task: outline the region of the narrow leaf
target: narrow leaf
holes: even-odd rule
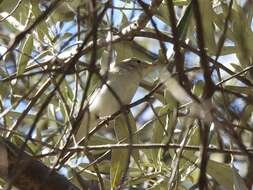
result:
[[[29,57],[32,51],[33,45],[33,36],[31,35],[29,35],[26,39],[22,48],[21,49],[22,55],[21,53],[20,58],[18,62],[17,73],[17,75],[22,75],[25,70],[26,67],[30,58]]]

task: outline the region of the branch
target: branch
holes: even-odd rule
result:
[[[177,149],[181,149],[182,147],[182,145],[180,144],[176,144],[172,143],[168,144],[150,143],[146,144],[130,144],[125,143],[121,144],[115,144],[95,145],[91,145],[84,147],[90,150],[104,150],[123,149],[127,149],[131,146],[134,149],[153,149],[162,148]],[[246,153],[240,149],[221,149],[214,147],[211,146],[207,148],[208,152],[213,153],[233,154],[234,155],[246,155]],[[182,148],[186,151],[200,151],[200,146],[196,145],[186,145]],[[68,150],[72,151],[77,152],[83,151],[83,148],[81,147],[77,147],[79,148],[69,148]],[[251,148],[247,148],[248,153],[252,155],[253,155],[253,149]]]
[[[24,152],[23,153],[22,157],[18,157],[17,154],[20,150],[17,146],[13,144],[9,141],[1,137],[0,138],[0,177],[7,181],[11,181],[13,185],[21,190],[54,190],[58,189],[65,190],[78,190],[78,188],[69,182],[68,179],[54,171],[52,172],[50,168],[46,166],[41,162],[37,160],[28,154]],[[19,159],[19,164],[17,167],[16,163]]]
[[[235,78],[246,85],[252,87],[253,85],[250,80],[239,75],[236,75],[235,74],[237,73],[235,73],[221,63],[212,58],[213,57],[207,56],[207,61],[211,63],[231,75],[234,75],[235,75],[234,77]],[[135,33],[135,37],[143,37],[155,39],[159,40],[156,33],[153,32],[139,31]],[[180,46],[193,53],[199,56],[201,56],[200,50],[197,49],[189,45],[182,41],[180,41]],[[173,37],[166,35],[160,32],[159,35],[163,38],[161,39],[165,41],[173,44]]]
[[[97,48],[105,47],[106,46],[111,43],[115,43],[120,41],[129,39],[135,37],[135,33],[139,31],[145,27],[149,20],[149,17],[145,12],[141,13],[141,14],[136,21],[123,28],[117,35],[113,35],[112,38],[106,38],[108,39],[101,38],[97,40]],[[148,5],[148,10],[152,13],[159,7],[162,2],[162,0],[153,0],[149,6]],[[87,46],[83,48],[82,53],[86,53],[90,51],[91,50],[93,46],[93,42],[90,42]]]
[[[209,68],[209,63],[207,58],[207,54],[205,48],[204,33],[201,16],[199,4],[197,0],[194,0],[192,1],[193,5],[193,9],[196,25],[197,40],[200,54],[200,64],[203,70],[204,80],[205,78],[205,84],[203,97],[204,99],[208,99],[211,98],[215,91],[215,86],[212,80],[211,72]]]

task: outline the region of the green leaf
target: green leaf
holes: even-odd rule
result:
[[[71,88],[69,83],[65,80],[64,80],[61,86],[59,87],[61,87],[61,91],[64,97],[67,102],[73,99],[74,98],[73,89]]]
[[[232,86],[228,85],[227,84],[226,89],[228,89],[232,91],[245,94],[252,95],[253,93],[253,88],[249,87],[241,86]]]
[[[59,104],[60,112],[62,115],[64,122],[67,122],[68,118],[67,117],[67,110],[66,110],[64,105],[62,101],[59,101]]]
[[[242,69],[241,65],[234,63],[229,64],[233,67],[236,72],[239,72],[243,70],[243,67]]]
[[[0,69],[0,75],[3,79],[4,78],[8,76],[5,71],[1,68]]]
[[[156,183],[152,185],[149,189],[150,190],[167,190],[168,188],[168,181],[164,179],[163,179],[156,181]],[[177,190],[181,190],[179,189],[177,188]],[[150,179],[151,181],[151,178]]]
[[[154,124],[152,136],[152,143],[162,143],[164,139],[166,122],[166,114],[169,110],[169,106],[162,106],[164,107],[159,107],[155,109],[155,111],[158,116],[158,117]],[[157,163],[159,163],[160,157],[161,149],[153,149],[151,153],[152,157],[151,157],[153,162],[156,164]]]
[[[253,112],[253,106],[249,104],[250,105],[246,105],[243,112],[240,117],[240,121],[239,125],[246,126],[247,126],[247,124],[249,121]]]
[[[128,166],[129,150],[113,150],[112,152],[112,156],[111,165],[112,165],[110,173],[111,179],[111,188],[114,189],[118,186],[123,175],[125,171]],[[124,115],[120,115],[115,121],[115,126],[114,128],[117,139],[119,141],[123,143],[129,143],[129,133],[126,119]],[[130,111],[128,118],[131,129],[133,134],[137,131],[136,124],[133,116]],[[138,150],[132,150],[132,155],[137,164],[138,164],[140,159],[139,152]],[[137,143],[139,142],[138,137],[138,135],[133,135],[132,138],[133,142],[131,143]]]
[[[21,49],[21,53],[22,52],[19,59],[18,64],[17,71],[17,75],[22,75],[25,70],[26,67],[30,58],[31,57],[29,57],[32,51],[33,47],[33,37],[32,35],[28,35],[28,36],[25,41]]]
[[[43,40],[45,36],[46,35],[50,40],[50,37],[48,33],[48,31],[49,25],[48,27],[47,22],[41,22],[41,24],[40,22],[36,28],[36,31],[38,35],[39,40],[42,41],[43,41]],[[38,0],[30,0],[30,2],[32,5],[32,12],[36,19],[37,18],[42,14],[42,12],[39,7],[39,3]]]
[[[15,117],[20,117],[20,116],[22,113],[15,111],[9,111],[7,115],[6,113],[6,115],[12,118]],[[63,125],[64,124],[58,121],[53,118],[47,117],[40,117],[40,120],[50,121],[51,122],[55,122],[59,124],[59,125]],[[25,116],[24,121],[29,122],[31,122],[35,119],[36,115],[30,114],[26,114],[26,118]]]
[[[191,19],[192,15],[192,1],[191,1],[185,10],[184,14],[183,15],[179,21],[177,25],[177,33],[180,40],[184,40],[186,36],[188,27],[190,24]]]
[[[167,4],[165,2],[161,4],[158,9],[155,15],[162,21],[168,25],[170,25],[170,20],[168,12]]]
[[[234,167],[232,168],[233,174],[234,188],[234,190],[246,190],[248,189],[245,184],[242,178],[238,173]]]
[[[222,163],[217,162],[215,161],[209,160],[207,167],[207,173],[213,177],[218,183],[226,189],[231,190],[233,189],[234,180],[233,182],[233,170],[230,165]]]
[[[183,156],[187,158],[187,159],[181,159],[180,164],[180,168],[183,167],[181,168],[186,168],[191,167],[192,163],[196,162],[197,158],[197,156],[195,156],[195,152],[193,151],[183,151]],[[200,144],[199,135],[199,128],[195,126],[190,130],[190,134],[189,132],[188,137],[187,145],[198,145]],[[187,120],[193,120],[190,122],[194,123],[194,120],[190,118]],[[191,162],[188,162],[187,160],[188,158]],[[189,122],[188,126],[191,125]],[[179,141],[180,143],[180,140]]]
[[[170,25],[170,20],[167,4],[164,0],[163,3],[160,5],[155,14],[159,19],[168,25]],[[188,1],[186,0],[175,0],[177,1],[173,1],[175,7],[176,6],[183,6],[188,4]]]
[[[212,8],[212,1],[206,1],[198,0],[200,9],[200,11],[204,34],[205,44],[206,48],[208,48],[208,51],[212,53],[216,53],[217,45],[216,47],[215,38],[215,29],[213,23],[214,12]]]
[[[89,145],[98,145],[111,144],[115,144],[116,142],[117,141],[107,138],[107,137],[95,134],[93,135],[89,138]]]
[[[221,55],[227,55],[231,54],[236,53],[237,50],[235,46],[224,46],[223,45],[222,50],[220,54]]]
[[[99,170],[101,173],[109,173],[111,166],[111,162],[108,160],[104,160],[99,163],[97,163]],[[82,164],[78,165],[78,167],[85,168],[87,169],[85,170],[89,170],[93,172],[97,172],[96,171],[93,166],[88,163],[80,163]]]
[[[178,103],[177,100],[176,100],[168,89],[165,89],[164,92],[164,97],[166,105],[167,108],[172,110],[172,109],[176,107]]]
[[[66,2],[62,2],[53,12],[51,15],[51,16],[55,22],[60,21],[69,21],[73,19],[74,17],[74,13],[72,9],[71,11],[71,9]]]
[[[17,4],[17,0],[3,0],[0,5],[0,19],[5,18],[6,18],[4,22],[6,24],[11,24],[7,27],[11,27],[12,30],[16,30],[20,31],[24,30],[25,26],[24,26],[27,21],[28,17],[27,19],[30,4],[29,0],[22,0],[18,7],[16,7]],[[10,15],[8,14],[10,13],[14,10],[15,6],[16,8],[14,12]],[[2,25],[2,22],[1,23]]]
[[[19,146],[19,147],[24,145],[25,141],[23,138],[17,135],[13,135],[11,138],[13,143],[18,146]],[[27,145],[29,144],[26,144],[24,148],[25,150],[26,151],[33,155],[34,153],[32,149]]]
[[[150,174],[144,175],[142,174],[144,173],[139,174],[139,176],[133,178],[128,181],[126,181],[126,183],[122,186],[125,187],[133,186],[144,183],[148,181],[152,181],[155,178],[159,178],[159,177],[161,174],[161,172],[155,172]],[[160,182],[165,182],[165,180],[161,180]],[[157,183],[159,183],[158,181]]]
[[[11,30],[12,31],[23,31],[25,27],[22,23],[18,21],[15,17],[10,15],[6,12],[0,12],[0,19],[7,18],[4,21],[4,23],[5,27]]]
[[[199,97],[202,95],[204,86],[204,82],[202,80],[198,80],[194,85],[193,90],[193,94]]]
[[[111,189],[116,189],[119,184],[121,179],[123,175],[126,170],[126,169],[128,162],[127,160],[128,156],[128,151],[124,150],[112,150],[111,166],[110,173],[111,185]]]

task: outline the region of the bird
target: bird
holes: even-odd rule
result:
[[[129,58],[124,60],[123,60],[118,63],[114,63],[110,64],[107,74],[106,81],[98,88],[93,92],[88,101],[88,112],[89,113],[85,112],[82,118],[79,128],[75,134],[75,138],[76,142],[80,140],[87,135],[90,130],[97,126],[97,125],[101,119],[111,115],[116,112],[120,110],[122,105],[129,105],[138,87],[141,80],[151,71],[155,64],[150,64],[146,62],[136,58]]]

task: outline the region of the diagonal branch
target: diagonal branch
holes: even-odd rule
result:
[[[0,177],[7,181],[11,180],[15,176],[16,176],[12,184],[21,190],[54,190],[58,189],[65,190],[79,190],[76,186],[72,184],[63,176],[54,171],[53,173],[50,168],[46,166],[41,162],[24,152],[21,159],[17,153],[21,150],[9,141],[1,137],[0,138]],[[17,168],[16,163],[19,159],[19,164]],[[5,161],[2,160],[4,154],[5,156]],[[20,175],[16,175],[18,172]]]

